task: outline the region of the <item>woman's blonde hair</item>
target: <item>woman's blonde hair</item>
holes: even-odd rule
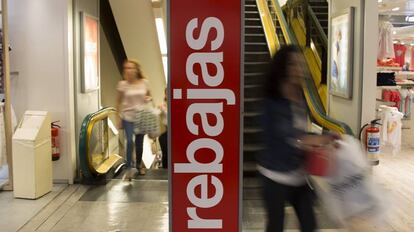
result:
[[[128,63],[130,63],[134,64],[136,68],[137,74],[136,78],[139,79],[146,79],[146,78],[142,71],[141,66],[137,60],[131,59],[127,59],[124,61],[124,65]]]

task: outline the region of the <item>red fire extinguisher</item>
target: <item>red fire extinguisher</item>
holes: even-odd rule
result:
[[[56,161],[60,159],[60,155],[59,138],[59,131],[61,127],[57,124],[60,121],[56,121],[51,123],[51,127],[52,145],[52,161]]]
[[[381,124],[377,122],[381,120],[380,119],[377,119],[373,120],[369,123],[364,125],[361,130],[360,135],[360,139],[361,139],[363,133],[364,135],[364,146],[366,150],[368,158],[372,165],[377,165],[379,164],[380,144],[380,129],[378,126],[382,125]]]

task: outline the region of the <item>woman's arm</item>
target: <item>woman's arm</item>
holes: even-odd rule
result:
[[[152,101],[152,96],[149,84],[149,81],[145,79],[144,80],[147,90],[147,93],[145,97],[145,100],[148,104],[148,102]]]
[[[118,120],[117,125],[119,129],[122,129],[122,121],[120,117],[121,107],[122,100],[123,96],[122,92],[118,90],[118,92],[116,104],[116,109],[118,113],[119,117],[117,117]]]

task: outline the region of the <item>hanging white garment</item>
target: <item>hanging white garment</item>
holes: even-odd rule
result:
[[[383,60],[389,58],[395,58],[395,55],[393,41],[393,26],[390,22],[386,21],[381,21],[383,22],[379,22],[379,41],[377,59],[379,60]]]
[[[381,127],[381,131],[380,129],[381,135],[381,143],[384,144],[387,142],[388,138],[387,127],[390,114],[390,113],[393,109],[392,108],[394,107],[390,107],[385,105],[380,105],[382,106],[379,106],[380,111]]]
[[[382,126],[381,131],[382,145],[385,146],[390,145],[392,149],[392,154],[395,155],[399,153],[401,148],[401,141],[402,123],[401,121],[404,115],[403,113],[399,112],[396,107],[380,106],[381,112],[380,117],[381,115],[381,120]]]
[[[388,119],[387,134],[388,132],[388,144],[391,145],[392,149],[392,154],[395,155],[399,153],[401,149],[401,139],[402,127],[402,123],[401,121],[404,115],[400,112],[394,112],[393,111]]]

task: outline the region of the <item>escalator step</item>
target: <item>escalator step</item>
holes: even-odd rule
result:
[[[263,42],[245,42],[245,47],[251,46],[254,47],[258,47],[267,46],[267,43]]]
[[[259,62],[261,63],[255,62],[256,63],[250,62],[245,62],[244,69],[246,73],[265,72],[267,71],[268,66],[268,62]],[[256,80],[257,78],[264,79],[260,77],[262,76],[258,76],[257,75]]]
[[[259,145],[261,144],[255,145],[248,145],[246,144],[243,149],[245,151],[260,151],[264,149],[264,145]]]
[[[244,100],[245,104],[247,102],[256,102],[254,103],[260,102],[264,100],[264,98],[245,98]]]
[[[265,73],[257,72],[255,73],[246,73],[244,74],[245,78],[247,75],[248,77],[255,76],[261,76],[265,75]]]
[[[261,20],[258,18],[245,18],[245,26],[262,26]]]
[[[245,127],[243,130],[244,133],[247,133],[254,134],[263,132],[263,129],[259,127]]]
[[[248,4],[243,7],[245,7],[245,11],[257,11],[258,7],[257,9],[257,5],[252,4]]]
[[[268,62],[265,62],[260,61],[256,62],[245,62],[245,65],[268,65]]]
[[[246,45],[245,48],[245,52],[265,52],[269,55],[267,56],[270,57],[269,50],[267,46],[268,45]]]
[[[262,113],[258,112],[246,112],[242,115],[246,118],[250,118],[257,117],[262,115]]]
[[[249,51],[245,52],[245,62],[268,62],[270,60],[270,56],[268,51],[258,51],[250,52],[252,51]]]
[[[244,111],[247,112],[257,112],[261,110],[261,106],[262,106],[264,98],[260,98],[256,97],[249,98],[245,97],[244,100]],[[252,126],[251,124],[250,126]]]
[[[313,6],[311,7],[312,9],[315,13],[320,12],[328,12],[328,6]]]
[[[245,55],[269,55],[269,53],[267,52],[260,51],[254,52],[248,51],[250,52],[245,52]]]
[[[255,13],[245,12],[245,18],[259,18],[259,16],[260,18],[259,13]]]
[[[246,25],[245,28],[245,33],[252,34],[259,33],[263,33],[263,27],[259,25]]]
[[[260,33],[261,34],[245,34],[245,42],[259,42],[266,43],[266,39],[264,34]]]

